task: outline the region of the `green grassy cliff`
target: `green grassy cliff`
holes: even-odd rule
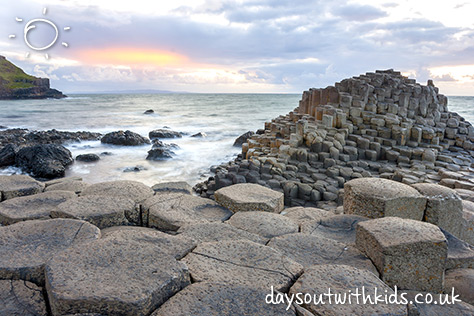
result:
[[[26,74],[24,71],[5,59],[3,56],[0,56],[0,78],[4,79],[2,80],[4,87],[8,89],[31,88],[34,86],[34,82],[37,78],[33,76]]]

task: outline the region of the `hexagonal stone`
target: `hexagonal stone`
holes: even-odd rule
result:
[[[455,190],[436,184],[420,183],[412,185],[415,189],[419,191],[423,196],[427,198],[427,203],[424,217],[424,221],[434,224],[446,230],[452,234],[458,237],[460,236],[462,227],[462,214],[463,208],[462,201]]]
[[[98,239],[100,236],[100,230],[96,227],[86,222],[77,220],[67,219],[52,219],[48,220],[35,220],[18,223],[0,228],[0,253],[9,255],[4,255],[0,256],[0,278],[5,279],[19,279],[33,282],[39,285],[44,284],[44,266],[46,262],[58,253],[76,244],[85,243]]]
[[[272,238],[276,236],[298,232],[299,228],[295,222],[289,218],[279,214],[257,211],[249,211],[247,212],[239,212],[233,215],[227,222],[234,227],[256,234],[268,239]]]
[[[87,195],[59,204],[56,209],[51,211],[51,217],[56,218],[70,218],[84,220],[102,229],[107,227],[141,223],[140,222],[140,211],[136,204],[133,200],[124,197],[112,196],[103,196]]]
[[[212,222],[214,223],[202,223],[184,226],[179,229],[178,232],[181,236],[193,239],[195,241],[198,243],[209,242],[213,242],[227,240],[233,240],[244,239],[252,241],[258,243],[264,244],[269,240],[260,236],[235,227],[226,223]]]
[[[167,316],[171,315],[178,316],[233,316],[237,315],[242,316],[272,316],[276,315],[283,316],[296,316],[293,306],[288,311],[285,304],[266,304],[265,299],[269,292],[268,290],[261,288],[255,288],[243,285],[238,285],[201,282],[199,283],[194,283],[178,293],[156,310],[151,316]]]
[[[463,210],[462,227],[460,239],[464,240],[472,245],[474,245],[474,203],[466,200],[463,200]]]
[[[335,213],[322,209],[318,208],[306,207],[291,207],[293,208],[288,208],[281,212],[280,214],[291,219],[298,224],[300,224],[306,221],[313,220],[319,220],[326,217],[333,216]]]
[[[451,293],[454,287],[454,293],[459,295],[459,299],[469,304],[474,304],[474,269],[454,269],[452,270],[447,270],[445,277],[445,293]]]
[[[146,243],[150,243],[154,245],[159,246],[162,252],[177,259],[181,259],[194,249],[197,244],[191,239],[181,235],[171,235],[154,229],[143,227],[121,226],[113,227],[102,230],[102,239],[115,239],[127,241],[134,241],[141,244]]]
[[[186,194],[172,193],[166,194],[158,194],[147,200],[143,203],[143,215],[146,219],[142,220],[150,227],[165,231],[175,231],[184,225],[200,223],[215,222],[221,222],[227,220],[233,213],[229,210],[222,207],[212,200]]]
[[[301,265],[272,248],[246,240],[239,240],[235,241],[225,241],[199,244],[192,252],[181,260],[188,266],[192,279],[196,282],[206,281],[248,285],[254,287],[261,287],[269,289],[273,286],[276,290],[285,291],[296,279],[302,272],[303,268]]]
[[[187,182],[181,181],[179,182],[172,182],[160,183],[153,186],[152,185],[152,189],[156,192],[165,193],[181,193],[192,194],[192,188]]]
[[[62,191],[70,191],[75,193],[78,194],[82,193],[89,185],[89,184],[82,181],[74,180],[68,180],[60,182],[50,185],[49,185],[45,188],[45,192],[61,190]]]
[[[48,192],[27,196],[13,198],[0,203],[0,222],[4,225],[8,225],[22,221],[38,219],[50,219],[50,212],[58,205],[68,200],[77,198],[76,193],[65,191],[56,191],[54,192]]]
[[[316,265],[306,269],[304,273],[291,288],[289,292],[290,295],[299,293],[308,294],[312,297],[321,298],[321,301],[317,303],[313,302],[308,304],[305,303],[301,305],[315,315],[403,315],[407,315],[407,309],[405,305],[387,304],[382,301],[378,301],[377,304],[362,303],[362,289],[365,288],[365,296],[371,296],[373,301],[376,293],[375,288],[378,295],[393,295],[395,292],[372,273],[366,270],[344,265],[332,265]],[[335,296],[332,297],[332,303],[329,303],[329,298],[323,294],[328,293],[328,288],[333,295],[339,295],[340,299],[343,300],[346,293],[345,304],[335,304]],[[355,297],[351,297],[351,304],[348,304],[350,293],[359,293],[359,304]]]
[[[452,269],[463,268],[474,268],[474,247],[466,242],[457,238],[453,235],[448,232],[441,229],[447,241],[448,247],[448,251],[446,263],[446,270]]]
[[[151,188],[140,182],[134,181],[122,180],[117,181],[112,181],[93,184],[84,189],[81,194],[82,196],[93,195],[117,196],[124,197],[131,199],[137,203],[141,203],[150,197],[154,195],[154,191]]]
[[[423,222],[395,217],[387,217],[378,219],[361,222],[357,225],[356,240],[356,247],[368,256],[375,265],[380,273],[382,280],[391,286],[396,286],[400,289],[441,292],[443,288],[444,273],[447,255],[447,242],[445,236],[437,226]]]
[[[421,195],[417,190],[405,184],[398,182],[381,178],[361,178],[349,181],[344,184],[344,213],[364,216],[370,218],[378,218],[388,216],[393,216],[418,220],[422,220],[426,204],[426,198]]]
[[[319,220],[306,221],[301,224],[300,227],[302,233],[317,236],[319,236],[331,239],[350,245],[355,244],[356,230],[357,223],[368,220],[368,218],[360,216],[354,215],[341,214],[323,218]]]
[[[274,248],[282,253],[286,256],[301,264],[306,269],[313,265],[322,264],[343,264],[367,270],[378,275],[378,271],[369,259],[356,248],[333,240],[322,237],[299,233],[295,233],[276,237],[271,239],[267,246]]]
[[[42,192],[45,186],[44,184],[28,176],[24,175],[13,175],[9,176],[0,176],[0,201],[6,200],[11,198],[23,196],[35,194]]]
[[[48,315],[45,302],[41,288],[38,287],[34,284],[29,282],[14,280],[0,280],[0,315],[11,316],[46,316]]]
[[[216,191],[214,195],[217,202],[223,206],[235,212],[244,211],[263,211],[279,213],[284,209],[284,196],[282,192],[275,191],[260,185],[249,183],[241,183],[222,188]]]
[[[147,315],[157,308],[165,301],[190,283],[189,274],[185,265],[162,252],[159,246],[154,246],[150,243],[142,243],[108,238],[84,245],[79,245],[66,250],[55,256],[48,262],[45,268],[46,287],[53,316],[58,315],[80,313],[95,313],[109,315]]]

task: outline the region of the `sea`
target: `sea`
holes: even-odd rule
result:
[[[235,139],[243,133],[263,128],[265,122],[296,109],[301,94],[91,94],[89,95],[71,95],[64,99],[0,101],[0,124],[9,128],[26,128],[32,130],[87,131],[105,133],[121,130],[130,130],[146,137],[153,129],[166,128],[184,133],[183,138],[163,139],[164,143],[174,143],[179,146],[171,160],[153,161],[146,160],[147,152],[151,149],[151,145],[131,147],[102,144],[100,141],[86,141],[64,145],[71,151],[73,158],[81,154],[94,153],[102,157],[98,162],[90,163],[76,161],[68,168],[66,176],[79,177],[89,183],[117,180],[133,180],[142,182],[148,185],[171,181],[186,181],[192,185],[204,180],[211,175],[210,167],[227,162],[235,158],[241,149],[233,146]],[[449,110],[457,112],[467,120],[474,123],[474,97],[454,97],[449,97]],[[16,167],[0,168],[0,174],[22,173]],[[197,133],[205,133],[205,137],[190,137]],[[143,114],[148,109],[155,111],[150,115]]]

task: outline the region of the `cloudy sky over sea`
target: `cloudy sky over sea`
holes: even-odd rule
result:
[[[53,87],[69,92],[151,89],[196,92],[267,92],[298,93],[310,87],[323,87],[345,78],[376,69],[394,68],[423,83],[431,77],[444,93],[450,95],[474,95],[474,0],[433,1],[429,0],[405,1],[362,0],[356,1],[295,0],[291,1],[271,0],[185,0],[165,1],[135,0],[131,1],[113,0],[3,0],[0,15],[0,53],[33,75],[51,78]],[[52,22],[34,22],[35,28],[28,31],[26,38],[31,47],[24,40],[24,29],[30,21],[38,18]],[[52,23],[58,28],[58,38],[49,50],[34,50],[54,42],[55,33]]]

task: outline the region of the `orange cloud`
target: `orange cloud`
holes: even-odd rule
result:
[[[187,62],[188,59],[184,56],[175,53],[163,51],[148,49],[122,48],[108,48],[106,49],[89,49],[79,52],[79,59],[83,62],[89,64],[106,64],[128,66],[136,65],[149,66],[171,66],[180,65]]]

